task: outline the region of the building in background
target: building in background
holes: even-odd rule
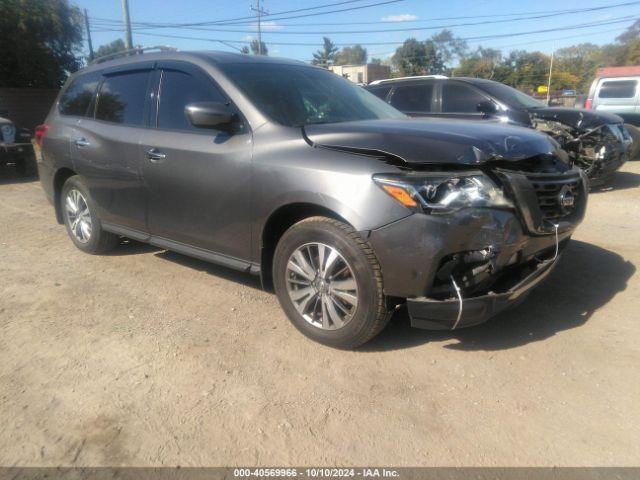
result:
[[[386,65],[376,64],[370,64],[352,65],[333,65],[329,66],[329,70],[347,79],[356,84],[363,83],[367,84],[376,80],[386,79],[391,76],[390,67]]]

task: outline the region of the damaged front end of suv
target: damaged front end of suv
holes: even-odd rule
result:
[[[478,324],[523,300],[531,289],[551,272],[576,227],[584,218],[588,194],[588,182],[585,172],[573,165],[569,157],[553,139],[527,128],[466,122],[425,120],[404,125],[398,123],[388,126],[360,124],[342,125],[340,132],[331,133],[326,126],[307,127],[307,136],[317,146],[374,156],[397,167],[397,172],[374,175],[373,180],[383,190],[411,211],[411,215],[369,232],[366,237],[381,262],[386,295],[406,301],[412,326],[430,329],[455,329]]]
[[[603,183],[624,163],[628,160],[632,139],[623,123],[622,119],[614,115],[600,112],[595,113],[577,109],[547,107],[542,109],[533,109],[529,110],[531,125],[536,129],[549,135],[557,141],[567,153],[571,162],[583,170],[590,180],[592,185],[599,185]]]

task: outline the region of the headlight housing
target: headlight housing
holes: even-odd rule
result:
[[[375,174],[372,179],[388,194],[408,208],[434,214],[448,214],[466,208],[513,208],[513,204],[504,194],[502,190],[484,173],[477,171],[471,172],[439,172],[400,174]]]

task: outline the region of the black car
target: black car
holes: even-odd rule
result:
[[[2,112],[0,116],[0,167],[10,165],[14,167],[19,175],[26,176],[30,176],[36,173],[36,167],[34,150],[31,141],[31,133],[26,129],[16,127],[12,121],[5,117],[6,113]]]
[[[314,340],[338,347],[357,347],[382,330],[395,306],[405,302],[415,327],[455,329],[476,324],[523,300],[531,289],[550,273],[585,212],[587,200],[586,179],[551,138],[531,129],[495,123],[477,123],[443,119],[413,120],[347,80],[324,69],[289,60],[221,52],[166,52],[135,55],[93,65],[72,75],[38,133],[43,159],[38,165],[43,188],[74,244],[82,251],[97,254],[118,246],[120,235],[261,276],[264,284],[272,284],[286,314],[295,326]]]
[[[498,82],[484,79],[459,77],[451,77],[439,76],[411,77],[372,82],[365,88],[404,113],[416,117],[431,116],[445,118],[458,118],[472,120],[491,120],[534,128],[553,137],[569,155],[572,162],[587,173],[592,185],[602,183],[628,159],[632,140],[621,118],[610,113],[581,109],[549,106],[513,88]]]

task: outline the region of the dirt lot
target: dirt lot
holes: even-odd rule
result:
[[[0,183],[0,465],[155,465],[394,465],[398,466],[463,465],[638,465],[640,461],[640,284],[635,266],[640,264],[640,162],[634,162],[617,174],[610,191],[592,194],[587,217],[555,273],[523,305],[485,325],[453,333],[412,330],[401,311],[379,338],[359,352],[336,351],[310,342],[289,325],[272,294],[261,291],[255,279],[182,256],[138,244],[126,244],[110,256],[89,256],[76,250],[55,218],[37,182],[22,182],[3,171]]]

